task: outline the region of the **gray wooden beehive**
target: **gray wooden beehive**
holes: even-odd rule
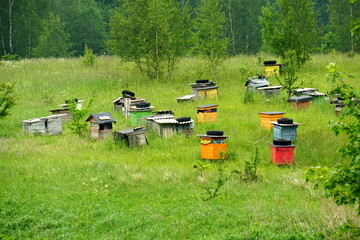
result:
[[[23,128],[23,132],[28,133],[46,135],[44,134],[54,135],[58,135],[62,133],[62,122],[63,124],[62,118],[67,114],[58,114],[54,115],[32,119],[22,121]]]

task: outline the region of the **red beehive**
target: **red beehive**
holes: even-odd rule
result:
[[[294,153],[295,145],[292,145],[290,139],[275,139],[271,145],[270,143],[270,145],[272,149],[272,163],[277,165],[292,164],[294,163]]]

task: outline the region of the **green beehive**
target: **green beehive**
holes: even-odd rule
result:
[[[135,105],[137,106],[131,108],[129,112],[130,124],[132,126],[138,126],[143,125],[145,124],[145,120],[144,117],[152,116],[152,108],[155,108],[149,105],[151,104],[148,102],[142,102],[137,104]]]

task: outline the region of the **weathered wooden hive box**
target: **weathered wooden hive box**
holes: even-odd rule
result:
[[[278,165],[293,164],[294,162],[294,153],[295,145],[292,145],[291,140],[289,139],[275,139],[272,141],[274,142],[269,144],[271,148],[272,152],[271,154],[272,156],[272,163]]]
[[[154,115],[144,117],[144,118],[146,122],[146,128],[152,130],[150,131],[156,132],[157,127],[157,123],[153,120],[158,119],[172,119],[176,116],[175,115],[173,111],[176,109],[172,109],[168,110],[162,110],[153,112]]]
[[[175,134],[176,134],[176,126],[178,123],[178,121],[174,119],[171,118],[165,119],[164,118],[160,119],[158,118],[153,120],[155,124],[154,127],[155,132],[159,135],[164,138],[168,138]]]
[[[178,123],[177,122],[176,129],[177,132],[185,134],[186,136],[190,136],[193,132],[194,128],[194,121],[189,117],[181,117],[176,119]]]
[[[280,93],[281,88],[283,88],[283,86],[271,86],[267,87],[260,87],[256,89],[265,93],[265,95],[270,96],[274,94],[276,94]]]
[[[293,119],[289,118],[280,118],[275,121],[271,122],[273,125],[273,135],[274,139],[289,139],[292,141],[296,141],[297,131],[298,126],[302,125],[299,123],[293,122]]]
[[[266,77],[260,74],[256,74],[258,75],[254,77],[249,77],[246,82],[245,85],[248,89],[256,89],[260,87],[267,87],[271,85],[270,83],[266,78]]]
[[[263,62],[263,66],[265,66],[265,72],[267,77],[281,74],[281,72],[282,64],[277,64],[275,60],[268,60],[270,61],[265,61]]]
[[[319,90],[315,88],[299,88],[294,90],[296,96],[297,95],[305,95],[310,96],[315,100],[319,99],[323,99],[328,96],[326,95],[328,94],[317,92]]]
[[[277,121],[278,118],[283,118],[285,113],[283,112],[271,111],[269,112],[259,112],[261,122],[260,120],[260,124],[262,128],[263,127],[267,129],[271,129],[273,128],[273,124],[271,122]]]
[[[124,106],[125,102],[125,98],[123,97],[119,97],[113,101],[114,109],[115,112],[122,111],[124,115],[125,114],[125,110]],[[134,98],[130,98],[130,106],[134,107],[137,103],[143,102],[147,100],[145,98],[137,97],[132,97]]]
[[[293,108],[297,110],[300,109],[305,109],[309,107],[310,103],[313,99],[311,96],[303,95],[301,96],[293,96],[288,99],[288,102],[290,102]]]
[[[139,127],[137,128],[129,129],[117,132],[114,133],[114,139],[115,143],[118,143],[120,141],[124,141],[128,147],[140,147],[148,144],[148,141],[146,137],[146,129],[143,127]]]
[[[52,113],[52,115],[62,114],[62,118],[63,122],[67,122],[71,120],[72,118],[72,113],[70,112],[68,100],[65,100],[65,103],[63,104],[58,105],[60,108],[50,110],[48,111]],[[86,100],[79,100],[75,99],[76,105],[76,109],[82,109],[82,103]]]
[[[216,122],[217,120],[218,114],[217,110],[219,105],[213,104],[208,104],[206,105],[201,105],[196,107],[197,109],[198,122],[200,123],[211,122]]]
[[[105,112],[101,113],[95,113],[90,115],[86,120],[86,121],[90,123],[90,137],[94,139],[100,139],[112,134],[113,128],[113,123],[116,123],[115,119],[112,116],[109,112]]]
[[[200,98],[204,98],[217,99],[218,97],[218,86],[216,86],[217,83],[204,79],[206,80],[197,80],[196,83],[192,83],[190,84],[192,88],[192,95],[194,95],[196,99]]]
[[[183,95],[185,96],[181,96],[175,99],[180,103],[190,101],[194,101],[195,97],[195,95]]]
[[[23,132],[27,133],[38,134],[45,135],[43,134],[56,135],[62,134],[62,122],[63,124],[62,118],[66,114],[56,114],[58,115],[53,115],[45,117],[38,118],[26,120],[22,121],[23,128]]]
[[[226,159],[226,154],[227,148],[225,140],[230,136],[225,136],[223,135],[223,131],[207,131],[206,135],[196,135],[200,138],[201,144],[201,158],[204,159],[209,159],[213,160],[218,159]]]
[[[137,126],[144,125],[145,121],[144,117],[152,116],[153,107],[152,105],[151,107],[149,102],[140,102],[130,108],[129,114],[130,120],[130,125],[133,126]]]

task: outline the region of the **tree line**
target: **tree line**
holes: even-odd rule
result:
[[[140,37],[131,44],[126,45],[130,48],[151,48],[156,50],[152,53],[156,55],[162,41],[172,45],[174,49],[169,50],[168,56],[176,54],[184,55],[193,55],[199,53],[200,44],[192,39],[199,31],[199,24],[206,20],[209,15],[202,14],[198,11],[207,2],[215,2],[219,8],[218,20],[221,26],[221,33],[227,42],[226,51],[227,55],[248,54],[255,54],[261,51],[271,52],[273,47],[268,44],[270,40],[263,36],[264,24],[273,24],[274,31],[277,27],[276,16],[269,16],[267,9],[273,8],[280,11],[286,11],[286,5],[290,5],[295,1],[275,0],[172,0],[134,0],[130,1],[124,0],[0,0],[0,56],[17,56],[25,58],[42,57],[58,57],[79,56],[83,54],[85,44],[97,54],[112,54],[123,50],[119,49],[113,51],[115,46],[108,42],[114,41],[114,29],[118,27],[115,19],[119,21],[125,16],[123,24],[134,24],[133,31],[140,27],[142,33],[155,33],[153,46]],[[303,6],[310,5],[314,19],[315,38],[307,40],[314,42],[314,52],[325,53],[332,51],[345,52],[360,52],[360,37],[351,32],[352,25],[360,16],[360,2],[351,3],[347,0],[298,0],[296,9],[301,10]],[[143,71],[149,71],[153,74],[159,74],[156,69],[151,69],[158,63],[154,63],[151,67],[143,65]],[[295,10],[292,14],[297,14],[297,19],[304,16]],[[178,49],[180,42],[185,43],[185,48]],[[293,30],[290,26],[288,35],[290,38]],[[293,25],[300,25],[301,21],[294,21]],[[124,43],[118,43],[120,47],[125,47]],[[132,42],[130,35],[126,41]],[[134,16],[131,23],[128,18]],[[274,38],[280,33],[274,33]],[[178,38],[169,39],[174,36]],[[131,10],[135,12],[133,16]]]

